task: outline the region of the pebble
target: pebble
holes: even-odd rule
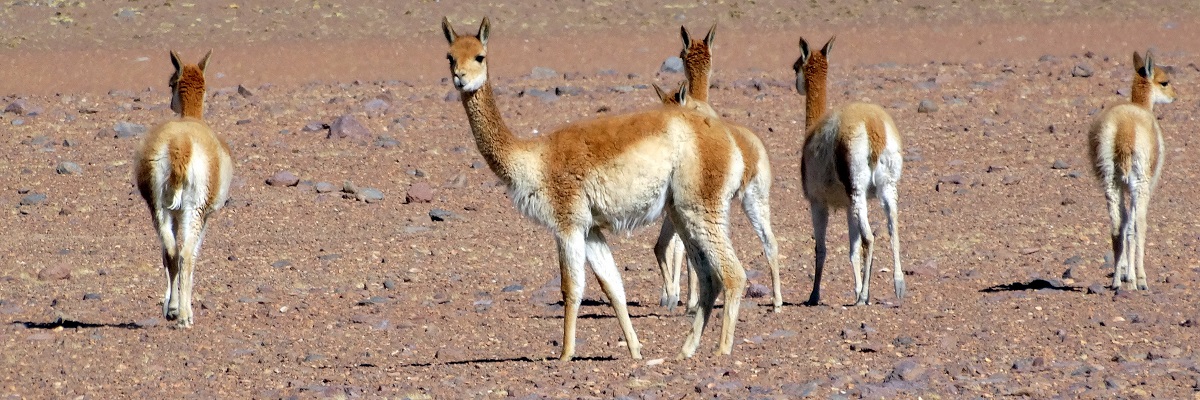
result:
[[[938,111],[939,109],[936,103],[931,100],[927,99],[923,99],[918,103],[917,113],[932,113]]]
[[[530,77],[533,79],[549,79],[558,78],[559,74],[554,70],[549,68],[543,67],[534,67],[531,72]]]
[[[329,127],[329,131],[327,138],[331,139],[338,138],[336,139],[348,138],[366,140],[372,136],[372,132],[358,121],[353,115],[347,114],[339,117],[332,122]]]
[[[314,187],[317,193],[327,193],[336,191],[337,187],[331,183],[327,182],[317,182]]]
[[[83,296],[82,300],[99,300],[103,297],[100,294],[96,293],[87,293]]]
[[[116,123],[112,130],[116,133],[114,137],[119,139],[130,138],[135,138],[145,134],[148,130],[146,126],[139,124],[123,121],[121,121]]]
[[[63,280],[70,279],[71,275],[71,270],[69,266],[63,265],[57,265],[44,268],[38,272],[38,280],[43,281]]]
[[[747,288],[745,294],[745,298],[761,298],[766,297],[770,295],[770,289],[766,286],[762,284],[758,283],[751,283]]]
[[[371,116],[376,116],[381,115],[387,112],[390,108],[390,103],[383,99],[377,98],[364,103],[363,107],[367,114]]]
[[[524,286],[520,284],[513,284],[511,285],[506,286],[500,291],[504,293],[523,291],[524,287]]]
[[[47,199],[47,195],[40,193],[32,193],[22,197],[19,204],[23,206],[28,205],[38,205],[44,203]]]
[[[378,202],[384,199],[384,193],[378,189],[372,188],[363,188],[356,193],[355,193],[357,201],[362,201],[368,203],[373,203]]]
[[[559,86],[555,88],[554,93],[559,96],[574,96],[579,95],[583,93],[583,89],[577,86]]]
[[[673,56],[666,59],[662,64],[660,68],[660,72],[675,73],[679,73],[683,72],[684,67],[684,63],[681,57]]]
[[[549,91],[538,89],[527,89],[521,92],[521,96],[528,96],[536,98],[548,103],[556,101],[558,97],[555,91]]]
[[[310,121],[300,130],[303,132],[314,132],[324,130],[329,128],[329,126],[323,122],[317,121]]]
[[[434,197],[433,190],[427,182],[418,182],[411,185],[410,186],[407,192],[405,200],[405,204],[414,203],[431,203]]]
[[[300,179],[296,175],[289,171],[279,171],[267,179],[266,178],[266,183],[271,186],[280,186],[285,187],[298,186]]]
[[[1086,78],[1091,77],[1094,73],[1091,67],[1083,63],[1079,63],[1074,66],[1070,74],[1074,77],[1079,77]]]
[[[899,381],[912,382],[918,380],[925,371],[925,368],[914,360],[910,359],[906,359],[899,362],[893,367],[893,372],[884,380],[886,381],[901,380]]]
[[[375,146],[381,148],[392,148],[400,146],[400,142],[396,139],[392,137],[388,136],[381,136],[375,140]]]
[[[76,163],[68,161],[62,161],[57,165],[56,169],[56,173],[63,175],[77,175],[82,173],[82,168]]]
[[[442,209],[433,209],[428,213],[432,221],[437,222],[442,222],[452,220],[456,220],[460,219],[457,215],[449,211]]]
[[[1069,169],[1070,165],[1064,161],[1056,159],[1053,163],[1051,167],[1052,169],[1057,170],[1062,170]]]

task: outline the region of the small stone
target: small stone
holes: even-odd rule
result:
[[[405,204],[416,203],[428,203],[432,202],[434,197],[433,190],[427,182],[417,182],[410,186],[406,195]]]
[[[504,293],[505,293],[521,291],[524,289],[524,286],[520,284],[513,284],[511,285],[506,286],[500,291]]]
[[[918,103],[917,113],[932,113],[938,111],[938,105],[931,100],[927,99],[923,99]]]
[[[392,148],[400,146],[400,142],[396,139],[392,137],[388,136],[381,136],[375,140],[375,146],[381,148]]]
[[[363,125],[352,115],[347,114],[339,117],[332,122],[329,127],[329,132],[326,138],[333,139],[339,139],[348,138],[366,140],[373,136],[371,131]]]
[[[1075,65],[1070,74],[1074,77],[1079,77],[1086,78],[1091,77],[1094,73],[1091,67],[1084,63],[1080,63]]]
[[[293,264],[289,261],[291,260],[282,259],[284,260],[279,260],[272,263],[271,266],[274,268],[283,268],[291,266]]]
[[[1088,286],[1086,293],[1089,294],[1104,294],[1108,292],[1108,290],[1104,285],[1098,284],[1093,284]]]
[[[333,192],[337,190],[336,186],[328,182],[317,182],[314,187],[317,193],[328,193]]]
[[[29,108],[30,108],[26,100],[22,99],[17,99],[4,108],[4,113],[10,113],[15,114],[19,116],[24,116]]]
[[[894,345],[898,347],[910,346],[914,343],[914,339],[909,336],[898,336],[893,342]]]
[[[266,183],[271,186],[281,186],[286,187],[297,186],[300,180],[296,175],[289,171],[280,171],[267,179],[266,178]]]
[[[367,102],[363,106],[364,110],[370,115],[380,115],[388,111],[391,105],[385,100],[376,98]]]
[[[343,193],[353,194],[357,193],[359,189],[357,187],[352,181],[344,181],[342,189]]]
[[[57,265],[55,266],[47,267],[38,272],[38,279],[42,281],[65,280],[71,278],[71,271],[69,266],[63,265]]]
[[[1068,279],[1079,280],[1082,278],[1077,270],[1075,266],[1073,266],[1068,268],[1064,271],[1062,275],[1062,279]]]
[[[662,64],[660,68],[660,72],[675,73],[679,73],[683,72],[684,67],[684,63],[681,57],[673,56],[666,59]]]
[[[1037,60],[1040,62],[1055,62],[1059,59],[1058,58],[1052,55],[1046,54],[1048,55],[1043,55]]]
[[[467,179],[465,174],[458,174],[448,183],[447,183],[446,187],[453,188],[461,188],[465,187],[467,183]]]
[[[905,359],[895,365],[892,372],[884,381],[894,381],[896,380],[908,382],[912,382],[918,380],[925,371],[925,368],[915,361],[911,359]]]
[[[770,289],[766,286],[762,284],[758,283],[751,283],[747,288],[745,294],[745,298],[761,298],[766,297],[770,295]]]
[[[33,193],[23,196],[19,204],[23,206],[30,205],[38,205],[44,203],[47,199],[47,195],[39,193]]]
[[[1062,170],[1069,169],[1070,165],[1064,161],[1056,159],[1053,163],[1051,167],[1052,169],[1057,170]]]
[[[446,102],[456,102],[461,100],[461,93],[456,90],[452,90],[447,93],[443,98]]]
[[[120,121],[114,126],[113,130],[115,133],[114,137],[119,139],[130,138],[135,138],[145,134],[148,130],[146,126],[139,124],[124,121]]]
[[[310,121],[300,130],[303,132],[314,132],[324,130],[329,128],[329,126],[323,122],[317,121]]]
[[[577,86],[559,86],[555,88],[555,94],[559,96],[574,96],[579,95],[583,93],[583,89]]]
[[[396,285],[395,281],[388,279],[390,280],[385,280],[382,284],[382,286],[386,289],[393,289],[397,286]]]
[[[380,201],[384,199],[384,195],[382,191],[374,188],[363,188],[356,193],[356,200],[368,203],[375,203]]]
[[[102,298],[100,294],[96,293],[87,293],[83,296],[83,300],[99,300]]]
[[[449,211],[442,209],[434,209],[428,213],[430,217],[433,222],[442,222],[450,220],[455,220],[460,218],[457,215]]]
[[[537,89],[527,89],[520,94],[523,96],[528,96],[532,97],[537,98],[547,103],[556,101],[558,96],[555,93],[555,92]]]
[[[534,67],[531,72],[530,77],[533,79],[551,79],[559,77],[559,74],[554,70],[549,68],[543,67]]]
[[[313,362],[323,360],[326,358],[325,356],[320,354],[311,353],[306,355],[303,361],[306,362]]]
[[[237,90],[238,94],[244,97],[251,97],[254,95],[249,89],[244,86],[239,84],[237,88]]]
[[[82,173],[82,168],[77,164],[73,162],[67,161],[61,161],[56,168],[56,173],[63,175],[78,175]]]

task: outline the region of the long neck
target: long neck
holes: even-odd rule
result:
[[[688,63],[685,69],[685,73],[688,84],[689,96],[693,98],[704,102],[708,102],[709,79],[710,69]]]
[[[1133,81],[1131,91],[1131,102],[1153,111],[1153,103],[1151,100],[1151,82],[1147,79],[1139,75],[1135,75]]]
[[[491,169],[506,185],[512,182],[510,155],[520,141],[504,123],[495,102],[490,82],[486,82],[480,89],[469,93],[461,93],[464,107],[479,151]]]
[[[181,117],[190,117],[199,119],[203,119],[203,105],[204,105],[202,101],[194,101],[190,102],[184,102],[181,106]]]
[[[826,78],[823,71],[816,71],[804,74],[806,97],[806,116],[805,123],[806,131],[810,130],[823,115],[826,110]]]

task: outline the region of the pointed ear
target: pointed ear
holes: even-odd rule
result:
[[[484,17],[479,29],[477,36],[481,43],[486,47],[488,38],[490,33],[490,23],[488,17]]]
[[[680,31],[684,49],[690,48],[691,42],[690,35],[686,27],[681,25]]]
[[[208,63],[213,50],[211,48],[200,61],[199,60],[198,66],[202,72],[204,72]]]
[[[170,53],[170,57],[172,64],[174,67],[176,71],[182,70],[181,69],[182,62],[181,62],[178,54],[173,50],[171,50]]]
[[[821,51],[822,55],[827,57],[832,48],[834,42],[836,38],[836,36],[832,36],[829,40],[823,47]]]
[[[448,17],[444,17],[442,23],[442,29],[445,36],[448,42],[452,44],[456,40],[457,36],[451,24],[448,19]]]
[[[704,40],[706,46],[711,47],[714,39],[715,37],[715,31],[717,27],[717,23],[714,23]]]
[[[799,45],[801,53],[800,59],[802,64],[806,63],[809,58],[811,53],[807,42],[802,36],[799,41]]]
[[[670,98],[668,94],[659,86],[655,82],[652,86],[656,93],[657,98],[664,104],[670,104]]]
[[[1145,63],[1143,68],[1144,72],[1139,72],[1148,79],[1153,80],[1153,78],[1155,67],[1152,54],[1150,50],[1146,50]]]
[[[675,99],[677,103],[681,106],[686,105],[686,100],[688,96],[688,88],[687,81],[685,81],[680,83],[680,87],[678,91],[675,95]]]

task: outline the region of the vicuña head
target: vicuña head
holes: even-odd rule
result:
[[[1171,83],[1171,78],[1170,74],[1155,64],[1151,51],[1147,49],[1145,58],[1141,57],[1136,51],[1132,54],[1135,71],[1131,93],[1131,102],[1152,109],[1154,104],[1168,104],[1173,102],[1177,96],[1175,90]]]
[[[197,64],[184,64],[173,50],[170,55],[176,70],[169,83],[172,89],[172,107],[181,117],[158,125],[146,137],[135,157],[134,180],[151,213],[162,247],[162,261],[167,273],[168,284],[163,303],[163,314],[167,319],[176,321],[178,327],[191,327],[195,320],[191,305],[194,266],[209,217],[222,207],[228,198],[233,169],[228,147],[202,119],[205,88],[204,71],[211,51]]]
[[[685,26],[681,26],[681,36],[684,43],[679,57],[684,61],[685,66],[684,70],[689,86],[689,91],[692,97],[704,102],[708,102],[708,92],[711,76],[711,61],[712,57],[711,46],[715,36],[716,24],[714,23],[705,38],[701,41],[694,41]]]
[[[205,103],[205,69],[213,50],[209,50],[197,64],[183,64],[175,51],[170,51],[170,57],[175,70],[168,82],[172,90],[171,109],[179,115],[184,117],[203,118]]]
[[[811,128],[812,124],[825,113],[826,104],[825,91],[828,69],[828,61],[827,57],[837,36],[833,36],[817,53],[810,51],[808,42],[801,36],[799,43],[801,54],[793,65],[796,79],[796,88],[799,94],[806,97],[806,129]]]
[[[564,332],[561,359],[571,359],[575,351],[575,329],[584,288],[586,267],[589,263],[613,307],[632,357],[640,359],[640,345],[629,317],[622,281],[602,230],[628,231],[654,222],[665,211],[686,235],[689,256],[702,277],[700,309],[680,355],[686,357],[693,355],[719,292],[726,292],[720,352],[728,355],[732,350],[734,328],[746,278],[728,239],[728,204],[737,191],[738,178],[742,173],[741,156],[723,124],[679,107],[659,107],[645,111],[581,121],[557,129],[547,135],[527,139],[516,137],[504,122],[487,78],[486,57],[490,23],[485,17],[476,36],[458,35],[446,18],[441,25],[449,45],[448,58],[454,86],[459,90],[477,147],[491,169],[508,187],[509,195],[520,212],[550,229],[557,242],[564,303]]]

